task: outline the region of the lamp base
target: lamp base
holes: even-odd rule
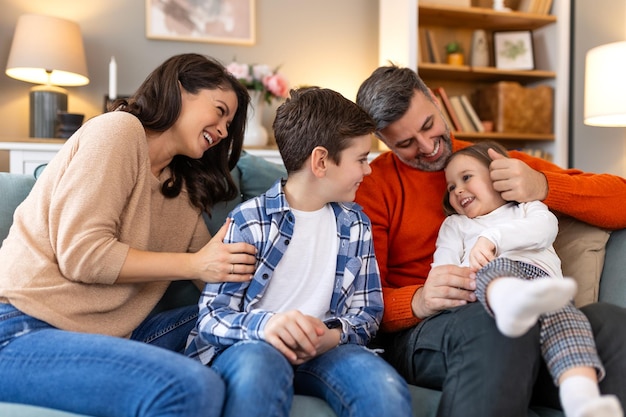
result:
[[[49,138],[55,137],[55,133],[57,113],[67,111],[68,96],[66,90],[62,88],[50,85],[40,85],[31,88],[29,97],[30,99],[30,118],[29,133],[30,137]]]

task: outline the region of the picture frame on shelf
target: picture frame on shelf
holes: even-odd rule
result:
[[[190,2],[183,0],[146,0],[146,37],[150,39],[231,44],[251,45],[255,43],[255,0],[209,0],[201,2]]]
[[[534,53],[532,31],[528,30],[522,30],[520,31],[502,31],[493,33],[494,55],[496,68],[504,70],[535,70]]]

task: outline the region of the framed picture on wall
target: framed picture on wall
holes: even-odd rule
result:
[[[255,0],[146,0],[146,38],[153,39],[251,45],[255,42]]]
[[[534,59],[533,43],[532,32],[528,30],[518,31],[494,32],[494,49],[495,65],[497,69],[514,70],[531,70],[535,68]]]

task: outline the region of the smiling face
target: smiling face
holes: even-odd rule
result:
[[[354,200],[358,188],[362,181],[364,176],[369,175],[371,171],[367,158],[371,148],[372,139],[371,135],[365,135],[351,139],[351,145],[341,151],[339,164],[335,164],[332,160],[328,160],[328,171],[327,176],[329,185],[326,191],[328,192],[328,201],[347,202]]]
[[[228,129],[237,110],[238,101],[235,92],[231,90],[213,89],[202,89],[196,94],[192,94],[181,88],[182,105],[180,116],[172,127],[172,132],[175,136],[179,148],[176,153],[184,155],[194,159],[199,159],[206,151],[228,135]]]
[[[445,170],[445,174],[450,204],[458,214],[463,214],[470,218],[487,214],[506,203],[499,193],[494,190],[489,173],[489,168],[477,159],[470,155],[455,155],[449,162]]]
[[[445,162],[452,151],[451,139],[449,129],[445,122],[438,106],[420,91],[415,90],[409,106],[403,116],[378,132],[385,143],[405,164],[424,171],[437,171],[443,169]]]

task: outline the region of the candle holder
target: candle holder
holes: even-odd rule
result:
[[[111,110],[110,107],[116,100],[121,99],[127,99],[131,97],[127,95],[117,95],[115,99],[110,99],[108,94],[104,96],[103,112],[105,113]]]

